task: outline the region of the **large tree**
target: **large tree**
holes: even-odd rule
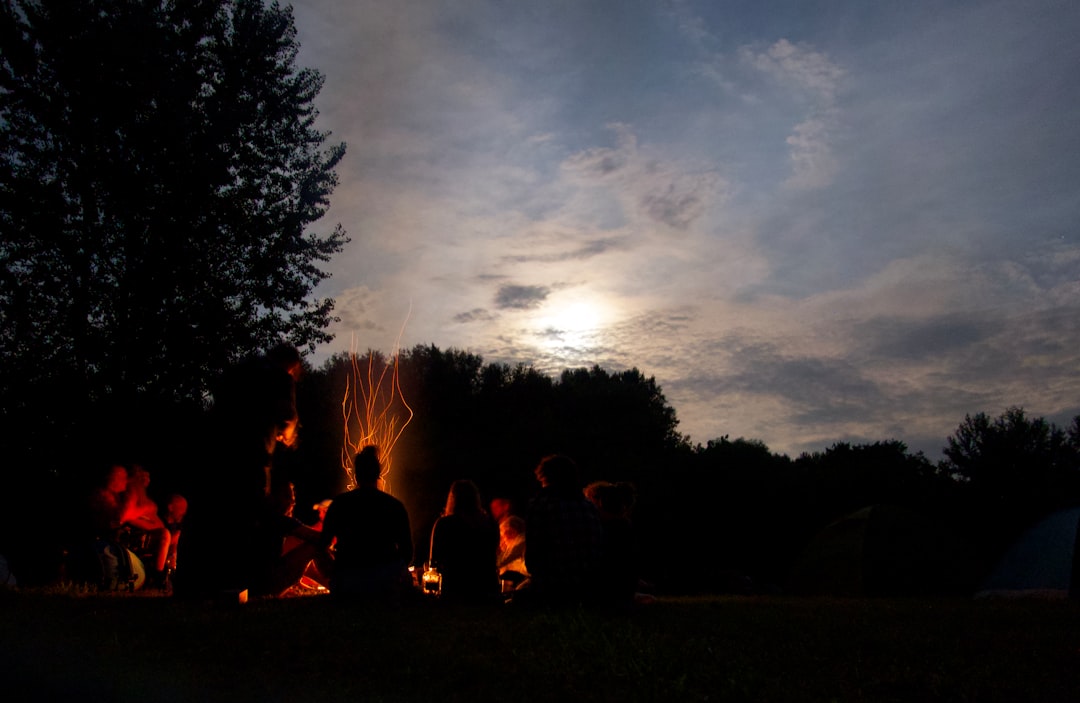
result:
[[[250,0],[37,0],[0,0],[0,381],[5,423],[26,412],[108,402],[128,405],[145,398],[198,402],[216,373],[240,357],[284,339],[305,347],[327,340],[333,300],[311,298],[314,287],[328,275],[319,267],[349,241],[339,226],[322,235],[309,229],[326,211],[344,148],[315,127],[314,101],[323,83],[319,73],[296,66],[298,46],[291,8]]]
[[[1069,433],[1041,417],[1031,419],[1020,407],[1011,407],[994,419],[983,413],[967,416],[952,436],[948,437],[941,470],[958,481],[965,503],[959,507],[970,512],[981,527],[984,550],[991,556],[1006,545],[1022,527],[1050,511],[1080,503],[1080,444],[1070,441]],[[1077,427],[1080,420],[1074,419],[1073,428]]]

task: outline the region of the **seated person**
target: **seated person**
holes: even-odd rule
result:
[[[633,485],[625,482],[615,483],[597,481],[586,486],[583,493],[598,509],[603,530],[603,554],[599,582],[600,596],[608,604],[623,608],[635,602],[638,583],[636,548],[630,517],[631,511],[636,497]]]
[[[147,538],[142,541],[153,562],[147,565],[151,569],[148,574],[148,578],[152,584],[163,585],[167,559],[172,539],[170,532],[158,513],[158,505],[148,497],[147,490],[150,480],[149,472],[137,465],[130,470],[127,491],[131,507],[124,520],[124,525],[131,528],[137,541],[143,533]]]
[[[294,484],[288,482],[275,490],[271,500],[276,509],[269,522],[268,546],[276,553],[270,564],[269,576],[266,587],[257,586],[255,590],[265,592],[271,595],[280,595],[292,587],[299,585],[311,588],[328,586],[332,563],[329,553],[321,544],[321,532],[303,523],[294,516],[296,501]]]
[[[319,531],[321,532],[327,511],[332,501],[331,499],[326,499],[312,506],[312,510],[315,511],[318,516],[316,522],[311,525],[312,529]]]
[[[328,547],[336,541],[335,559],[330,584],[331,594],[336,597],[370,597],[397,598],[413,583],[407,568],[413,557],[413,546],[407,510],[400,501],[379,489],[382,470],[377,447],[368,445],[361,450],[354,459],[355,488],[336,497],[327,510],[321,534],[322,545]]]
[[[578,466],[569,457],[553,455],[543,459],[534,471],[542,487],[530,506],[526,519],[528,527],[525,561],[530,577],[527,589],[515,592],[525,596],[527,601],[556,604],[595,603],[602,553],[603,534],[598,510],[583,495]]]
[[[459,480],[452,483],[443,515],[436,521],[431,537],[431,561],[442,575],[442,597],[447,600],[477,603],[494,601],[499,593],[498,568],[497,563],[499,540],[499,532],[494,522],[483,509],[478,489],[472,481]]]
[[[179,494],[171,494],[167,501],[164,522],[171,536],[166,563],[166,569],[176,571],[178,544],[180,538],[183,521],[187,513],[188,503],[185,497]]]
[[[123,465],[115,464],[109,468],[104,484],[97,487],[90,493],[89,502],[91,529],[95,538],[116,540],[122,527],[134,514],[135,494],[128,492],[129,476],[127,469]]]
[[[126,584],[130,589],[136,586],[136,573],[142,570],[141,564],[137,569],[125,541],[130,543],[131,530],[145,528],[164,530],[163,524],[159,526],[153,522],[151,515],[156,515],[156,505],[151,511],[143,500],[152,504],[143,491],[141,501],[140,493],[126,468],[119,464],[112,464],[107,470],[103,483],[91,491],[86,504],[87,509],[85,542],[74,547],[68,566],[73,580],[93,582],[108,588],[120,587]]]
[[[508,515],[499,523],[500,533],[500,543],[498,563],[500,578],[511,583],[516,586],[529,576],[525,566],[525,551],[526,547],[525,522],[521,517],[514,515]]]

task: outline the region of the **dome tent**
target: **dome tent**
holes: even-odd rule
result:
[[[975,597],[1034,597],[1053,598],[1080,597],[1080,557],[1078,553],[1080,529],[1080,506],[1056,512],[1044,518],[1024,533],[1004,554],[977,593]]]
[[[860,509],[833,522],[815,535],[797,558],[790,575],[789,587],[792,592],[808,595],[854,596],[904,596],[970,593],[971,562],[966,543],[949,528],[910,509],[894,505],[874,505]]]

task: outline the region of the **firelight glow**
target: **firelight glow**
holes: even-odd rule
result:
[[[356,484],[353,468],[353,457],[365,446],[374,445],[378,447],[382,471],[381,477],[386,491],[392,493],[389,479],[393,463],[393,448],[413,416],[413,412],[401,392],[399,381],[399,357],[397,350],[388,362],[379,355],[368,353],[365,361],[357,354],[355,338],[350,352],[351,370],[342,402],[342,411],[344,423],[344,438],[341,461],[348,478],[347,489],[353,489]]]

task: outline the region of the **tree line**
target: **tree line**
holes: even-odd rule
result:
[[[737,588],[741,578],[761,589],[784,589],[794,560],[816,532],[846,514],[874,504],[898,505],[938,522],[964,539],[971,552],[970,581],[978,578],[1024,527],[1055,509],[1080,504],[1080,415],[1065,429],[1013,406],[995,418],[983,412],[967,416],[945,441],[942,460],[935,462],[896,439],[857,444],[843,442],[793,458],[770,451],[762,440],[722,437],[696,445],[678,431],[678,418],[655,380],[634,369],[613,373],[598,366],[566,370],[554,378],[523,364],[485,363],[478,354],[421,344],[397,356],[401,390],[415,414],[395,451],[400,471],[392,480],[414,516],[417,544],[423,544],[453,479],[471,478],[490,496],[511,497],[522,510],[537,486],[531,471],[542,456],[556,452],[568,454],[580,463],[588,480],[633,482],[639,495],[635,515],[646,574],[673,589]],[[347,355],[338,355],[307,374],[298,388],[303,440],[288,460],[305,497],[319,501],[341,486],[342,397],[353,364]],[[377,365],[395,362],[373,351]]]

